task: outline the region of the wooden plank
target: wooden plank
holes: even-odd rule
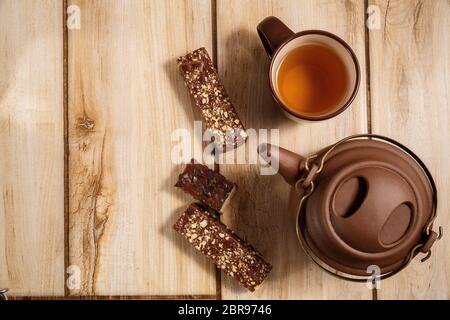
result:
[[[173,187],[182,166],[171,163],[171,132],[178,128],[192,129],[194,117],[189,98],[176,64],[176,58],[202,45],[211,51],[212,41],[211,12],[210,3],[198,0],[182,1],[76,1],[69,2],[80,6],[82,29],[69,31],[69,175],[69,263],[78,266],[81,271],[81,287],[70,291],[74,295],[159,295],[216,294],[214,267],[171,229],[175,220],[193,199]]]
[[[448,37],[450,8],[450,3],[444,0],[428,1],[386,1],[376,0],[369,3],[379,6],[381,14],[381,30],[370,30],[370,39],[371,89],[372,105],[372,126],[374,132],[390,136],[407,145],[423,160],[431,171],[436,181],[439,195],[437,226],[443,226],[445,232],[450,226],[449,184],[450,170],[448,163],[450,156],[450,107],[449,102],[450,74],[450,42]],[[447,233],[433,248],[432,258],[423,264],[416,259],[405,271],[381,284],[380,297],[384,299],[450,299],[450,246]]]
[[[280,128],[280,146],[307,155],[350,134],[366,132],[365,53],[364,20],[364,1],[317,1],[313,0],[293,1],[240,1],[218,0],[217,7],[218,56],[219,71],[244,123],[250,128]],[[307,29],[323,29],[333,32],[347,41],[356,52],[361,66],[362,74],[360,91],[351,108],[333,120],[317,123],[306,123],[298,124],[284,117],[273,103],[267,81],[268,60],[256,32],[256,25],[268,15],[276,15],[295,31]],[[256,165],[222,165],[221,172],[239,185],[242,197],[233,215],[226,215],[224,219],[236,232],[253,244],[273,263],[274,269],[264,285],[256,293],[250,294],[228,278],[223,278],[223,297],[227,299],[243,298],[288,299],[371,299],[371,291],[363,284],[355,284],[336,279],[323,272],[310,261],[298,245],[291,217],[287,210],[289,189],[280,176],[260,176]]]
[[[62,8],[61,1],[45,1],[7,0],[0,2],[0,106],[0,257],[0,287],[10,287],[9,294],[14,296],[31,295],[64,295],[64,203],[63,168],[64,164],[63,117]]]

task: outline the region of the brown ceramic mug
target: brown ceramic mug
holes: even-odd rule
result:
[[[302,120],[317,121],[331,118],[343,112],[353,101],[357,93],[360,80],[360,68],[356,55],[346,42],[334,34],[319,30],[308,30],[295,33],[276,17],[270,16],[261,21],[257,27],[258,34],[271,61],[269,69],[269,82],[274,99],[288,117],[294,120]],[[302,65],[290,67],[289,64],[295,63],[295,59],[302,60]],[[305,82],[295,82],[298,79]],[[337,60],[334,64],[330,60]],[[324,57],[321,62],[320,57]]]

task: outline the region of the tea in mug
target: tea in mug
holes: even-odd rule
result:
[[[318,44],[305,44],[294,49],[284,58],[279,67],[277,74],[277,86],[278,95],[286,106],[293,111],[300,114],[312,116],[319,116],[326,113],[339,106],[347,93],[348,85],[348,76],[344,63],[335,52],[325,46]]]

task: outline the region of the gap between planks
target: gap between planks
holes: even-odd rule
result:
[[[74,296],[66,295],[62,296],[12,296],[7,299],[14,300],[78,300],[195,300],[216,300],[216,295],[100,295],[86,296],[72,295]]]
[[[367,130],[368,134],[372,134],[372,121],[371,116],[372,112],[371,97],[371,92],[370,87],[371,89],[370,81],[371,83],[370,62],[370,34],[369,29],[366,25],[366,21],[368,12],[367,12],[369,5],[369,0],[364,0],[364,10],[363,15],[364,19],[364,25],[363,23],[365,40],[364,44],[365,52],[365,64],[366,80],[365,84],[366,96],[366,106],[367,126]],[[379,291],[375,285],[372,289],[372,300],[379,300]]]
[[[365,46],[365,60],[366,82],[365,84],[366,88],[366,102],[367,124],[367,130],[370,135],[372,132],[372,121],[371,117],[372,113],[371,96],[371,88],[370,83],[371,79],[370,60],[370,35],[369,30],[365,23],[364,24]],[[364,0],[364,10],[363,17],[365,22],[367,18],[367,12],[369,4],[368,5],[369,0]]]
[[[217,0],[211,0],[211,16],[212,48],[212,56],[213,64],[218,72],[218,53],[217,49],[218,47],[217,43],[218,39],[217,34]],[[222,290],[221,273],[220,269],[216,265],[215,269],[216,275],[216,299],[222,300]],[[214,157],[214,170],[220,173],[220,168],[219,163],[216,162],[216,157]],[[219,218],[220,221],[220,215]]]
[[[67,274],[66,272],[69,265],[69,242],[68,244],[69,236],[68,237],[69,229],[69,157],[69,134],[68,107],[69,103],[68,88],[68,29],[66,25],[67,17],[68,0],[63,0],[62,14],[63,54],[63,113],[64,121],[63,119],[64,142],[64,212],[64,274],[63,278],[64,280],[64,297],[68,297],[70,293],[67,284]]]

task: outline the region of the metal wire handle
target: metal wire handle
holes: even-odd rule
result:
[[[347,141],[362,138],[373,138],[385,141],[390,143],[401,149],[410,155],[419,165],[427,176],[431,185],[433,194],[432,213],[430,219],[425,228],[424,232],[427,236],[430,235],[433,222],[436,218],[437,202],[437,190],[432,176],[423,162],[409,149],[405,146],[394,140],[384,136],[373,134],[358,134],[344,138],[328,148],[324,155],[321,157],[315,177],[323,170],[325,161],[331,152],[338,146]],[[303,245],[301,238],[303,238],[302,231],[300,226],[302,217],[301,211],[305,200],[313,193],[315,186],[313,181],[311,181],[304,194],[302,195],[297,212],[296,229],[300,244],[309,257],[321,268],[330,274],[338,278],[358,282],[363,282],[367,281],[367,278],[350,277],[350,275],[339,274],[330,270],[328,266],[324,266],[307,247]],[[421,243],[414,246],[404,261],[404,262],[398,269],[379,276],[380,280],[388,278],[396,274],[405,268],[419,252],[419,249],[425,244]],[[317,158],[319,154],[314,154],[306,159],[305,164],[305,171],[309,172],[311,168],[310,163],[313,159]],[[431,250],[429,250],[426,255],[421,261],[423,262],[429,258],[431,254]],[[442,227],[439,227],[439,233],[437,240],[441,239],[442,235]]]

